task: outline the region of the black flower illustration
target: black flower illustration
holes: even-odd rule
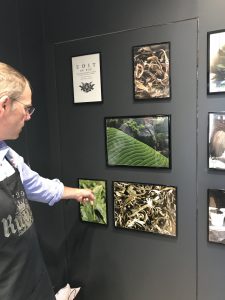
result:
[[[90,92],[90,91],[94,90],[94,85],[96,85],[91,82],[84,82],[86,83],[82,82],[81,85],[78,86],[82,89],[80,90],[86,93]]]

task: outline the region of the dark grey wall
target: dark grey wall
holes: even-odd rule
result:
[[[206,78],[207,64],[206,60],[207,48],[207,32],[220,29],[225,29],[225,22],[224,18],[225,2],[216,0],[212,2],[208,1],[199,0],[199,16],[200,20],[199,35],[199,78],[198,101],[199,105],[198,110],[198,157],[198,195],[197,199],[198,203],[198,282],[199,286],[198,291],[199,299],[214,299],[223,300],[225,292],[224,280],[225,274],[224,266],[225,256],[225,249],[223,245],[207,243],[207,188],[224,189],[225,187],[224,172],[212,171],[207,170],[207,122],[208,112],[217,112],[224,111],[225,107],[225,95],[212,95],[208,96],[206,92]]]
[[[0,54],[0,61],[2,61],[13,65],[17,68],[21,68],[22,63],[21,58],[20,30],[19,21],[18,9],[17,2],[13,1],[9,1],[5,2],[1,1],[2,12],[4,12],[0,20],[0,37],[1,41]],[[28,149],[26,139],[27,127],[22,134],[20,139],[15,142],[11,143],[24,157],[28,157]],[[8,25],[10,19],[10,27]]]
[[[47,103],[45,80],[46,73],[45,66],[45,54],[43,40],[44,40],[42,19],[40,5],[39,1],[16,0],[0,1],[1,8],[0,29],[0,60],[9,64],[17,68],[29,78],[33,89],[33,104],[36,109],[31,121],[27,123],[19,139],[15,141],[8,141],[8,144],[14,148],[19,154],[23,156],[26,162],[30,164],[32,168],[44,176],[50,177],[49,166],[50,166],[49,143],[49,137]],[[53,284],[58,287],[63,281],[64,275],[64,254],[63,237],[58,243],[58,236],[64,235],[63,226],[62,208],[59,206],[50,209],[44,205],[38,204],[33,204],[32,207],[36,224],[37,230],[39,234],[44,256],[53,280]]]
[[[16,141],[9,143],[39,172],[46,176],[48,175],[48,156],[48,125],[44,82],[45,78],[45,70],[43,44],[43,37],[41,11],[38,3],[24,0],[22,1],[1,1],[1,6],[2,16],[0,22],[0,36],[1,40],[0,55],[0,60],[9,64],[17,68],[28,77],[33,88],[33,103],[37,110],[32,118],[32,122],[28,122],[24,131],[20,138]],[[36,151],[40,155],[35,154]]]
[[[116,1],[112,2],[100,0],[70,1],[72,0],[59,1],[50,0],[46,1],[43,1],[43,10],[45,17],[45,26],[47,41],[60,42],[69,40],[75,38],[110,32],[137,27],[147,26],[155,24],[164,24],[170,22],[192,18],[197,16],[197,11],[198,3],[194,0],[187,1],[183,0],[173,0],[169,1],[159,0],[157,2],[153,0],[142,0],[140,3],[134,0]]]
[[[41,173],[44,176],[49,176],[49,148],[48,125],[47,103],[45,87],[45,62],[43,39],[43,30],[41,12],[40,6],[38,2],[26,0],[18,1],[19,35],[19,43],[21,55],[21,65],[22,71],[27,77],[31,83],[33,95],[33,104],[36,109],[31,121],[27,125],[28,128],[27,133],[27,140],[29,155],[29,160],[31,165],[36,171]]]
[[[58,104],[61,150],[62,177],[69,184],[76,184],[77,178],[101,178],[108,181],[109,228],[101,228],[83,225],[74,220],[78,215],[76,202],[68,204],[65,210],[66,216],[66,230],[73,232],[77,226],[83,234],[81,246],[89,242],[92,249],[82,247],[82,253],[77,254],[79,249],[75,242],[77,235],[72,236],[68,246],[71,252],[69,259],[70,271],[69,281],[73,282],[79,279],[86,287],[84,291],[84,299],[145,299],[151,294],[154,298],[163,299],[169,295],[173,295],[173,299],[195,299],[196,295],[196,101],[197,97],[196,74],[197,46],[197,20],[190,20],[162,26],[155,26],[142,29],[128,31],[55,45],[56,83],[58,94]],[[171,114],[172,150],[172,169],[167,171],[146,169],[124,168],[111,168],[106,166],[104,131],[104,116],[130,116],[128,115]],[[113,226],[113,211],[112,180],[120,180],[175,185],[178,189],[178,235],[175,239],[134,232],[115,230]],[[156,103],[134,103],[132,88],[132,46],[167,41],[171,41],[172,91],[172,97],[171,101]],[[104,104],[88,105],[74,105],[71,69],[71,57],[88,52],[101,52]],[[90,261],[89,269],[86,269],[86,277],[82,266]],[[187,137],[192,148],[186,146]]]
[[[63,72],[69,72],[68,63],[63,60],[71,54],[67,48],[66,43],[60,46],[60,42],[68,42],[81,37],[85,37],[122,30],[138,28],[193,18],[199,18],[198,45],[198,54],[194,67],[186,57],[180,67],[185,75],[188,68],[198,67],[198,77],[196,102],[188,103],[194,111],[188,113],[191,123],[196,115],[196,121],[186,126],[179,127],[174,121],[186,111],[186,107],[174,107],[177,95],[182,105],[192,97],[196,86],[195,77],[188,77],[187,85],[192,85],[192,89],[179,88],[182,77],[172,82],[172,87],[177,90],[169,104],[153,105],[156,110],[165,110],[169,109],[173,112],[172,125],[173,123],[172,138],[174,143],[179,134],[181,139],[185,131],[186,139],[181,147],[187,147],[194,157],[191,164],[180,146],[172,150],[176,158],[173,162],[173,168],[170,174],[160,174],[157,179],[156,172],[149,172],[149,178],[158,180],[167,181],[173,177],[174,184],[178,184],[178,240],[172,242],[151,236],[129,233],[123,233],[113,230],[112,225],[106,230],[102,229],[95,229],[94,234],[90,240],[92,246],[90,278],[89,282],[91,290],[98,294],[99,299],[103,299],[99,292],[103,289],[106,298],[111,300],[115,285],[121,293],[117,298],[122,299],[128,299],[135,288],[131,292],[127,287],[131,273],[149,275],[149,286],[155,291],[157,285],[150,271],[143,270],[136,264],[136,268],[131,270],[128,261],[135,257],[134,249],[138,249],[142,254],[143,249],[151,247],[147,265],[154,261],[154,267],[163,253],[162,246],[174,250],[181,244],[186,245],[181,250],[174,264],[184,266],[184,260],[191,268],[180,270],[173,267],[174,273],[178,272],[180,278],[178,282],[173,285],[174,292],[166,297],[170,299],[182,299],[186,297],[190,299],[196,294],[195,299],[201,300],[224,299],[224,288],[223,279],[225,275],[222,262],[225,258],[224,246],[207,243],[207,188],[224,188],[224,173],[209,172],[207,168],[207,116],[209,111],[219,111],[224,110],[224,96],[206,96],[206,37],[207,31],[225,28],[224,13],[225,4],[218,0],[213,2],[200,0],[188,1],[177,0],[171,1],[114,1],[109,3],[101,0],[76,2],[68,1],[46,1],[44,7],[46,40],[48,44],[47,56],[49,60],[49,78],[53,78],[56,70],[57,83],[52,83],[53,88],[48,91],[50,100],[58,96],[59,114],[54,114],[51,119],[52,123],[56,125],[59,134],[51,140],[53,148],[62,140],[62,149],[58,151],[54,158],[61,162],[58,167],[54,164],[53,169],[59,171],[68,183],[73,183],[73,178],[81,176],[98,176],[107,178],[109,187],[112,179],[133,179],[134,173],[142,180],[146,179],[146,172],[136,170],[132,171],[112,170],[105,168],[101,153],[103,146],[101,139],[96,146],[96,140],[92,138],[96,151],[95,155],[100,165],[97,172],[92,155],[88,156],[89,150],[85,150],[85,160],[78,152],[80,145],[75,147],[73,133],[65,127],[78,127],[80,118],[71,103],[65,104],[65,99],[71,99],[72,95],[71,86],[71,81],[67,82],[58,75],[57,68],[61,68]],[[92,121],[94,113],[96,120],[101,119],[104,114],[117,115],[124,113],[144,110],[145,106],[139,107],[131,102],[131,95],[130,84],[122,86],[122,95],[126,106],[120,107],[118,98],[113,98],[116,92],[110,80],[114,75],[112,69],[108,79],[108,70],[105,66],[104,83],[104,106],[92,107],[87,112],[85,107],[77,109]],[[186,51],[194,51],[193,46],[186,38],[190,33],[187,26],[187,34],[177,36]],[[76,154],[73,161],[74,165],[73,171],[65,157],[65,153]],[[186,181],[188,193],[180,194],[181,178]],[[162,299],[162,294],[169,290],[163,284],[159,287],[161,296],[153,295],[157,299]],[[102,130],[102,123],[96,122],[94,129],[88,129],[93,133]],[[141,287],[141,279],[137,279],[140,294],[135,298],[142,299],[144,292]],[[123,252],[127,257],[124,262],[128,275],[124,275],[124,265],[118,268],[118,263],[124,260]],[[62,125],[63,117],[68,118],[65,113],[69,109],[71,119]],[[104,260],[109,270],[103,267],[102,272],[98,269]],[[196,253],[192,252],[187,253],[184,251],[195,246]],[[182,175],[175,169],[179,166],[184,171]],[[81,138],[81,144],[87,148],[87,142]],[[188,207],[188,212],[183,211],[182,203]],[[186,274],[188,278],[182,281],[182,274]],[[114,44],[114,52],[119,52],[118,47]],[[117,274],[118,280],[116,281],[111,274]],[[77,143],[77,136],[79,132],[75,131],[74,135]],[[183,289],[185,296],[178,295]],[[72,229],[77,224],[69,223]],[[159,33],[164,33],[164,25]],[[56,60],[52,60],[52,55],[56,55]],[[118,83],[118,78],[114,77],[114,82]],[[82,162],[77,169],[77,161]],[[97,273],[100,280],[94,279]],[[101,286],[102,277],[106,278]],[[109,202],[113,201],[109,193]],[[124,246],[124,234],[127,244]],[[189,177],[192,172],[197,175]],[[117,282],[121,281],[124,288]],[[130,67],[127,63],[127,73]],[[62,62],[56,61],[60,57]],[[195,127],[191,131],[189,126]],[[165,265],[161,263],[161,270]],[[71,144],[71,149],[66,147]],[[73,216],[72,209],[69,213]],[[173,295],[178,289],[178,294]],[[55,10],[51,10],[54,4]],[[63,101],[66,107],[62,107]]]

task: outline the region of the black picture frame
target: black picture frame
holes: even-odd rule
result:
[[[102,71],[101,67],[102,61],[101,56],[102,56],[100,52],[90,53],[82,54],[71,57],[72,70],[73,86],[74,104],[97,103],[103,103],[102,75]]]
[[[93,223],[107,226],[108,224],[108,220],[107,199],[107,181],[102,179],[94,179],[78,178],[78,187],[81,188],[86,188],[92,190],[95,196],[95,200],[93,203],[87,202],[89,203],[79,203],[79,210],[80,220],[83,222]]]
[[[207,221],[208,227],[208,242],[216,243],[221,244],[225,244],[225,194],[225,190],[223,189],[208,189],[208,202],[207,209],[208,223]]]
[[[116,228],[132,230],[169,236],[173,237],[177,237],[177,187],[173,186],[157,184],[141,183],[122,181],[113,181],[112,185],[114,204],[114,225]]]
[[[133,58],[133,91],[134,99],[139,101],[144,100],[171,100],[171,64],[170,60],[171,52],[170,42],[163,42],[161,43],[147,44],[139,46],[133,46],[132,50]]]
[[[171,169],[171,142],[170,131],[171,115],[159,115],[132,116],[118,117],[105,117],[104,122],[105,132],[106,165],[112,167],[141,167],[157,169]]]
[[[225,170],[225,112],[209,112],[208,115],[208,167],[209,169],[220,170]]]
[[[207,94],[214,94],[225,93],[225,29],[220,29],[222,30],[219,30],[207,32]]]

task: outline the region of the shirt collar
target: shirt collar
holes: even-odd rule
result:
[[[2,162],[9,150],[10,149],[4,141],[0,141],[0,163]]]

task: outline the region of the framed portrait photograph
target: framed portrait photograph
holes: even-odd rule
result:
[[[163,43],[153,44],[138,46],[133,46],[133,66],[134,68],[133,73],[134,95],[134,99],[139,100],[170,99],[171,95],[171,83],[170,60],[170,42],[165,42]]]
[[[221,189],[208,189],[208,241],[223,244],[225,244],[225,190]]]
[[[223,93],[225,92],[225,29],[222,30],[207,32],[207,94]]]
[[[170,115],[147,115],[149,116],[114,117],[105,117],[105,124],[106,148],[106,160],[108,166],[145,167],[152,168],[163,168],[167,169],[171,168],[170,124]]]
[[[208,165],[209,169],[225,170],[225,112],[210,112],[208,115]]]
[[[101,74],[101,66],[100,53],[91,54],[83,55],[72,57],[72,69],[73,83],[74,99],[74,103],[90,103],[101,102],[103,101],[102,97]]]
[[[173,186],[158,185],[152,184],[138,183],[115,181],[113,183],[114,211],[114,223],[115,227],[133,230],[143,231],[151,233],[154,233],[171,236],[177,236],[177,188]]]
[[[95,197],[95,201],[93,203],[87,202],[89,203],[80,203],[80,216],[82,221],[87,222],[95,223],[103,225],[107,225],[108,224],[107,215],[107,200],[106,182],[105,180],[83,179],[78,179],[78,184],[79,188],[90,189],[94,193]]]

